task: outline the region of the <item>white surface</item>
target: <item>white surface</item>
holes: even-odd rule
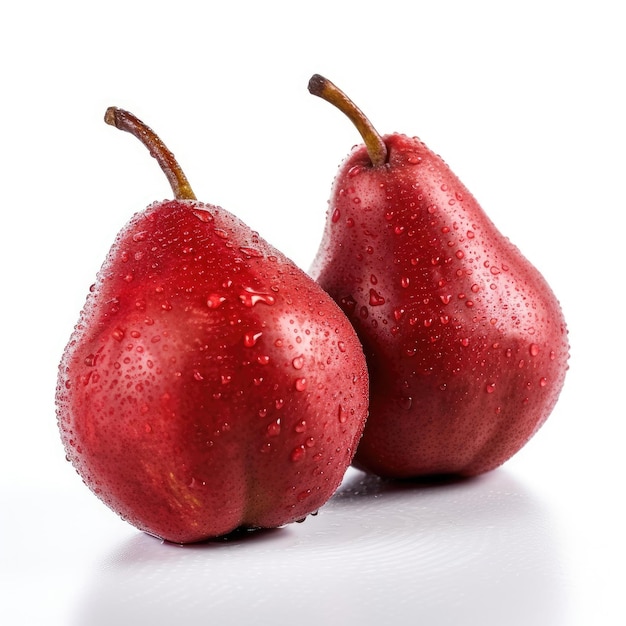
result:
[[[29,542],[11,545],[12,562],[23,566],[11,574],[18,593],[8,595],[19,623],[107,624],[193,624],[218,623],[301,624],[338,623],[357,624],[405,623],[454,624],[472,623],[495,624],[572,624],[572,590],[576,582],[569,579],[573,560],[550,506],[514,474],[501,469],[475,481],[426,487],[386,483],[350,470],[342,488],[319,514],[300,524],[244,537],[240,540],[181,547],[162,543],[101,515],[100,509],[63,494],[47,494],[47,501],[27,508],[40,514],[45,524],[14,521],[15,532],[29,531]],[[77,518],[73,528],[68,521],[68,512]]]
[[[34,1],[5,7],[0,27],[3,96],[0,101],[2,196],[2,434],[0,444],[0,622],[8,625],[193,624],[461,624],[614,625],[626,623],[623,599],[624,531],[624,376],[623,181],[626,172],[623,73],[626,50],[618,2],[528,1],[516,8],[499,2],[315,2],[308,7],[287,2],[232,2],[201,10],[196,2],[94,3]],[[301,524],[235,541],[182,548],[162,544],[121,522],[92,496],[64,460],[56,426],[53,401],[57,363],[93,278],[119,228],[150,201],[170,195],[165,178],[137,142],[102,123],[107,105],[127,107],[153,126],[178,156],[199,198],[229,208],[306,269],[317,248],[331,181],[338,164],[359,137],[341,114],[308,93],[305,84],[315,71],[329,76],[358,102],[381,132],[400,131],[419,136],[446,159],[498,225],[543,272],[562,302],[571,333],[571,368],[562,397],[549,421],[528,446],[502,468],[475,481],[427,487],[385,484],[351,470],[338,494],[314,517]]]

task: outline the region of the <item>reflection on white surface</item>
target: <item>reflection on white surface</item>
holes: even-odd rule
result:
[[[72,625],[148,624],[345,624],[420,623],[432,625],[475,623],[486,625],[568,624],[558,552],[546,510],[536,498],[502,468],[478,479],[448,484],[429,485],[388,483],[350,469],[340,490],[316,517],[281,529],[250,534],[238,539],[181,547],[160,542],[139,532],[117,546],[93,569],[73,615]]]

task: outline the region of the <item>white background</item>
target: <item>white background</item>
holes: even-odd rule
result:
[[[441,1],[191,2],[43,2],[35,0],[5,6],[0,23],[1,328],[0,541],[0,621],[6,625],[316,623],[612,625],[626,623],[624,603],[624,387],[626,336],[624,321],[625,37],[619,2],[531,0],[522,3]],[[341,113],[306,92],[308,78],[318,71],[350,93],[381,131],[418,135],[451,165],[502,231],[541,269],[560,299],[570,328],[571,366],[559,404],[540,433],[505,466],[475,481],[427,489],[383,484],[350,470],[342,488],[316,518],[235,543],[182,548],[164,545],[126,525],[93,497],[65,460],[56,425],[54,398],[57,364],[90,285],[116,233],[135,211],[170,194],[165,178],[138,142],[104,124],[101,117],[109,104],[128,108],[155,128],[179,158],[199,198],[233,211],[306,270],[318,246],[331,182],[340,161],[360,138]]]

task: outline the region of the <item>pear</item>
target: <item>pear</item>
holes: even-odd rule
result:
[[[323,238],[309,274],[335,299],[352,322],[363,345],[370,373],[370,414],[354,460],[356,466],[385,477],[400,478],[443,475],[473,476],[496,468],[521,449],[547,419],[559,397],[568,367],[569,344],[565,320],[558,300],[542,275],[496,227],[450,167],[418,138],[396,133],[380,136],[366,116],[339,88],[322,76],[313,75],[308,90],[336,106],[353,121],[365,143],[355,147],[341,165],[332,186]]]
[[[128,111],[110,107],[104,120],[136,136],[149,148],[169,180],[176,199],[154,203],[134,216],[118,235],[90,292],[60,363],[56,398],[58,422],[67,457],[92,491],[125,520],[145,532],[171,542],[190,543],[224,535],[237,530],[278,527],[315,513],[334,493],[352,459],[367,415],[368,381],[365,358],[355,331],[334,301],[312,279],[236,217],[218,206],[199,202],[174,157],[152,130]]]

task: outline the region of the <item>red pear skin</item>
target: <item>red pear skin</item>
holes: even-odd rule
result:
[[[352,322],[364,347],[370,373],[370,414],[354,460],[355,466],[385,477],[402,478],[442,475],[474,476],[497,467],[521,449],[547,419],[557,401],[565,379],[569,349],[566,325],[558,300],[540,273],[496,227],[447,164],[418,139],[394,133],[382,137],[388,153],[384,163],[374,167],[366,146],[356,146],[340,168],[333,185],[323,239],[310,273],[337,302]]]
[[[367,415],[368,378],[363,351],[351,325],[336,304],[313,280],[236,217],[219,207],[187,198],[155,203],[133,217],[116,238],[91,290],[60,364],[57,397],[58,421],[67,456],[87,485],[113,510],[142,531],[172,542],[189,543],[223,535],[240,528],[272,528],[299,520],[320,508],[335,491],[351,461]]]

